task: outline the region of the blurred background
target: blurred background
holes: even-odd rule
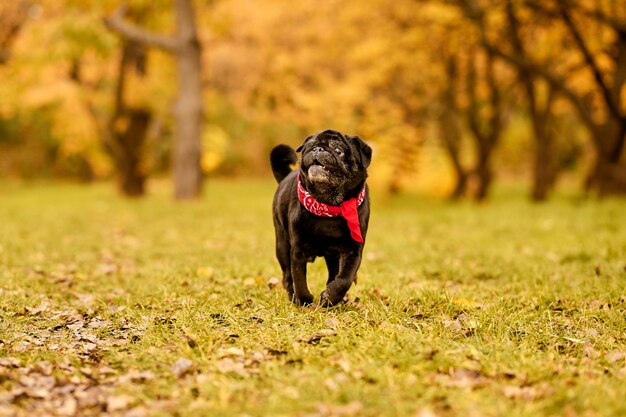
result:
[[[4,0],[0,4],[0,178],[114,181],[123,195],[143,196],[151,179],[171,180],[176,199],[194,198],[212,177],[271,177],[267,154],[278,142],[297,146],[309,134],[329,127],[362,137],[375,148],[370,180],[380,194],[417,191],[445,198],[487,199],[494,182],[522,184],[529,199],[545,201],[557,186],[574,186],[581,194],[604,195],[626,194],[626,0],[321,0],[92,0]]]

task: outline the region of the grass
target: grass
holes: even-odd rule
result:
[[[597,201],[561,194],[545,205],[532,205],[518,192],[500,192],[489,204],[449,203],[412,196],[374,201],[365,258],[347,304],[328,310],[291,306],[282,288],[267,284],[281,275],[276,259],[270,209],[274,183],[262,181],[211,181],[201,202],[175,204],[161,188],[144,200],[122,200],[106,185],[90,186],[47,184],[24,186],[0,184],[0,415],[57,415],[304,416],[558,416],[626,416],[626,200]],[[309,266],[309,283],[315,295],[321,293],[326,276],[323,261]]]

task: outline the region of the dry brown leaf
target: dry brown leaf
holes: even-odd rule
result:
[[[109,326],[112,322],[108,320],[104,320],[100,318],[94,318],[89,322],[88,327],[93,328],[100,328]]]
[[[176,362],[171,368],[172,372],[179,378],[183,377],[184,376],[190,371],[193,364],[194,363],[190,360],[186,358],[179,358]]]
[[[30,373],[32,374],[22,376],[19,380],[20,384],[25,387],[40,390],[51,390],[56,384],[56,379],[52,376],[45,376],[40,374],[36,372]]]
[[[105,403],[104,396],[101,388],[96,386],[92,387],[82,387],[74,392],[74,395],[77,400],[79,404],[79,408],[95,407],[101,404]]]
[[[75,416],[78,406],[77,400],[70,396],[66,397],[60,406],[56,408],[56,413],[62,416]]]
[[[106,402],[106,408],[108,412],[120,411],[129,408],[132,401],[132,397],[125,395],[117,395],[115,396],[111,396],[107,397]]]
[[[585,344],[583,347],[583,352],[586,357],[594,359],[600,356],[600,352],[599,352],[590,344]]]
[[[333,329],[337,329],[340,325],[340,321],[336,318],[328,318],[325,323],[329,328]]]
[[[334,405],[324,404],[320,403],[316,405],[318,412],[323,416],[335,416],[339,417],[348,416],[354,416],[358,415],[364,408],[362,403],[358,401],[353,401],[344,405]]]
[[[121,384],[136,383],[144,383],[148,381],[152,380],[156,377],[152,371],[141,371],[132,370],[119,377],[119,381]]]
[[[144,417],[148,415],[147,409],[146,408],[142,406],[138,406],[131,409],[126,412],[123,416],[126,417]]]
[[[103,263],[96,266],[95,273],[98,275],[110,275],[119,270],[120,268],[121,267],[116,264],[112,263]]]
[[[16,343],[12,344],[11,349],[14,352],[23,352],[29,350],[31,346],[31,343],[23,340]]]
[[[478,371],[461,367],[460,369],[452,369],[446,374],[441,374],[436,378],[441,381],[444,386],[459,388],[467,388],[472,389],[485,383],[486,379]]]
[[[376,287],[374,288],[372,288],[369,292],[370,295],[381,300],[381,301],[385,301],[389,300],[389,297],[383,293],[381,289]]]
[[[606,360],[610,362],[611,363],[613,363],[626,359],[626,351],[613,351],[606,354]]]
[[[445,320],[443,321],[444,327],[451,330],[455,332],[459,332],[462,330],[462,326],[459,320],[457,319],[455,320]]]
[[[522,399],[526,401],[531,401],[543,398],[551,392],[551,389],[547,386],[514,386],[508,385],[501,388],[504,395],[508,398],[517,398]]]
[[[276,287],[280,284],[280,280],[276,277],[271,277],[267,280],[267,284],[270,289],[272,289]]]
[[[317,332],[313,334],[303,338],[299,338],[298,341],[308,343],[313,343],[319,341],[324,338],[334,336],[337,334],[335,330],[331,329],[322,329]]]
[[[220,372],[225,374],[230,373],[234,373],[244,375],[242,374],[246,374],[245,366],[242,362],[234,360],[231,358],[223,358],[216,363],[216,369]]]
[[[49,305],[47,301],[43,301],[38,307],[25,307],[26,312],[27,312],[31,315],[38,315],[48,310]]]
[[[245,356],[245,353],[243,349],[235,347],[231,347],[220,351],[219,356],[223,358],[224,357],[241,357]]]
[[[19,359],[12,357],[0,357],[0,367],[13,368],[17,368],[19,367],[21,363]]]

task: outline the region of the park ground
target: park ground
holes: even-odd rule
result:
[[[347,304],[329,309],[292,306],[279,283],[280,271],[274,256],[274,240],[270,206],[274,185],[270,180],[209,180],[201,202],[174,203],[163,185],[156,184],[147,198],[128,201],[117,196],[110,185],[28,184],[0,183],[0,416],[88,415],[135,416],[508,416],[626,416],[626,200],[582,198],[575,192],[562,192],[546,204],[532,205],[516,187],[499,189],[487,204],[453,203],[411,195],[373,199],[370,230],[357,286],[351,288]],[[319,296],[325,281],[324,264],[309,265],[310,287]]]

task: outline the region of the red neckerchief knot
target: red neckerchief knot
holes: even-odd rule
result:
[[[364,242],[361,231],[357,208],[361,205],[365,198],[366,188],[364,184],[362,189],[357,198],[352,198],[342,202],[340,206],[334,206],[319,202],[304,188],[300,180],[300,176],[298,173],[297,184],[298,197],[303,206],[310,212],[315,215],[325,217],[335,217],[340,216],[346,219],[352,238],[356,241],[362,243]]]

